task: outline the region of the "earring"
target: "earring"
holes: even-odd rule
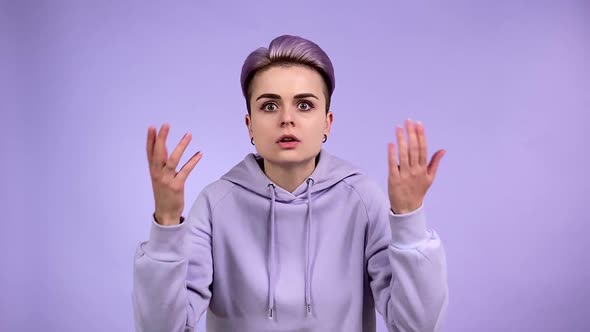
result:
[[[328,137],[326,136],[328,135],[324,134],[323,139],[322,143],[323,142],[324,144],[326,142]]]
[[[250,143],[254,146],[255,145],[254,142],[254,138],[252,137],[250,142],[252,142]]]

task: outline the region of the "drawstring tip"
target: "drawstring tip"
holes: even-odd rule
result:
[[[310,315],[311,315],[311,305],[309,304],[307,304],[307,314]]]
[[[268,319],[273,319],[273,308],[269,308],[268,315]]]

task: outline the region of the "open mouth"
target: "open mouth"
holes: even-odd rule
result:
[[[283,135],[285,136],[281,136],[278,141],[277,139],[277,144],[283,149],[295,149],[298,145],[300,142],[298,138],[292,135]]]
[[[280,142],[297,142],[297,140],[292,138],[284,138],[279,141]]]
[[[290,135],[285,135],[281,137],[278,139],[277,143],[299,142],[299,140],[297,137]]]

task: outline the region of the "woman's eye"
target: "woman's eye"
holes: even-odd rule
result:
[[[298,108],[301,110],[302,110],[306,111],[311,109],[312,107],[312,105],[310,103],[306,102],[301,102],[298,104]]]
[[[266,111],[274,111],[278,108],[277,107],[276,105],[272,103],[268,103],[268,104],[263,105],[263,110]]]

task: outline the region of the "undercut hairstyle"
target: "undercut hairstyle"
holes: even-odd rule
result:
[[[248,55],[243,64],[240,78],[242,91],[243,95],[246,100],[248,114],[251,114],[250,100],[251,94],[251,82],[257,73],[275,66],[286,66],[299,65],[308,67],[317,71],[322,77],[325,84],[326,114],[329,110],[331,97],[335,88],[335,79],[333,65],[327,54],[315,43],[302,37],[289,35],[282,35],[272,40],[268,48],[260,47]]]

